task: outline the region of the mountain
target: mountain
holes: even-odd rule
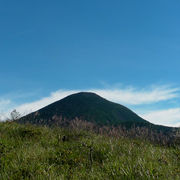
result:
[[[90,122],[91,122],[99,126],[118,126],[120,125],[129,128],[133,126],[148,127],[169,131],[172,128],[162,126],[154,125],[140,117],[135,113],[126,107],[124,106],[107,100],[94,93],[86,92],[81,92],[79,93],[73,94],[62,99],[49,105],[18,120],[18,122],[23,123],[28,123],[46,125],[59,125],[63,123],[61,122],[65,120],[66,124],[72,120],[76,118]]]

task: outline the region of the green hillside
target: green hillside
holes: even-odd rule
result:
[[[56,128],[50,129],[46,127],[38,127],[27,125],[21,125],[11,122],[4,123],[0,123],[0,180],[22,180],[26,179],[43,180],[50,180],[70,179],[74,180],[85,179],[96,179],[101,180],[108,179],[126,179],[130,180],[135,179],[141,180],[150,179],[171,179],[176,180],[180,179],[180,148],[176,146],[171,147],[156,145],[144,140],[132,139],[121,137],[116,138],[103,135],[94,134],[94,133],[81,130]]]
[[[118,126],[120,125],[129,128],[133,126],[141,126],[139,127],[145,126],[154,129],[165,131],[167,132],[172,130],[171,128],[160,126],[156,126],[143,119],[126,107],[116,103],[111,102],[93,93],[82,92],[80,93],[74,94],[47,106],[43,108],[38,111],[24,117],[17,121],[21,123],[26,123],[28,122],[33,124],[48,125],[55,125],[66,126],[72,120],[76,118],[90,122],[91,122],[99,126]]]

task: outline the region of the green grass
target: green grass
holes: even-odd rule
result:
[[[144,180],[149,179],[176,180],[180,179],[180,151],[179,147],[170,147],[155,145],[147,141],[135,139],[130,139],[123,137],[119,138],[115,138],[94,134],[94,133],[81,130],[70,130],[58,128],[37,127],[29,125],[21,125],[10,122],[0,123],[0,179],[3,180],[40,179],[44,180],[48,179],[86,179],[101,179],[106,180],[113,179],[134,180],[132,179]]]

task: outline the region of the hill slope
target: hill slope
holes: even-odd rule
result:
[[[53,103],[45,107],[18,120],[18,122],[22,123],[26,123],[28,122],[33,124],[50,125],[62,125],[64,121],[67,126],[70,121],[76,118],[90,122],[94,123],[99,126],[118,126],[120,125],[129,128],[133,126],[144,126],[153,128],[158,129],[162,129],[168,132],[171,128],[166,127],[162,126],[158,126],[154,125],[143,119],[126,107],[116,103],[111,102],[101,97],[94,93],[85,92],[81,92],[76,94],[70,95],[63,99]]]
[[[54,120],[59,118],[71,120],[77,118],[95,123],[99,125],[118,125],[126,123],[132,124],[137,123],[141,123],[145,124],[149,123],[137,115],[129,109],[119,104],[114,103],[107,100],[93,93],[89,93],[83,92],[80,93],[74,94],[47,106],[41,109],[36,112],[30,114],[30,115],[26,116],[26,120],[28,118],[34,119],[34,121],[38,122],[43,119],[43,120],[44,121],[40,123],[46,124],[50,119],[52,124]]]

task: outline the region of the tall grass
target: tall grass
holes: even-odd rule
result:
[[[0,179],[4,180],[9,179],[15,180],[28,179],[40,179],[44,180],[48,179],[104,179],[136,179],[140,180],[151,179],[176,179],[180,179],[180,148],[178,144],[173,146],[168,146],[151,142],[145,138],[135,138],[117,135],[110,136],[110,134],[103,133],[99,134],[95,133],[91,130],[87,131],[82,128],[76,128],[77,124],[72,125],[71,128],[56,128],[40,127],[29,125],[20,125],[13,122],[7,122],[5,123],[0,123]]]
[[[180,128],[175,128],[174,131],[170,131],[165,133],[160,130],[154,129],[149,127],[145,127],[133,126],[131,128],[127,128],[120,126],[99,126],[94,123],[83,120],[76,118],[74,120],[70,121],[68,126],[70,129],[77,130],[78,132],[79,129],[88,131],[96,133],[104,136],[115,137],[117,138],[122,137],[137,139],[139,139],[149,141],[152,143],[167,146],[175,146],[180,145]]]

